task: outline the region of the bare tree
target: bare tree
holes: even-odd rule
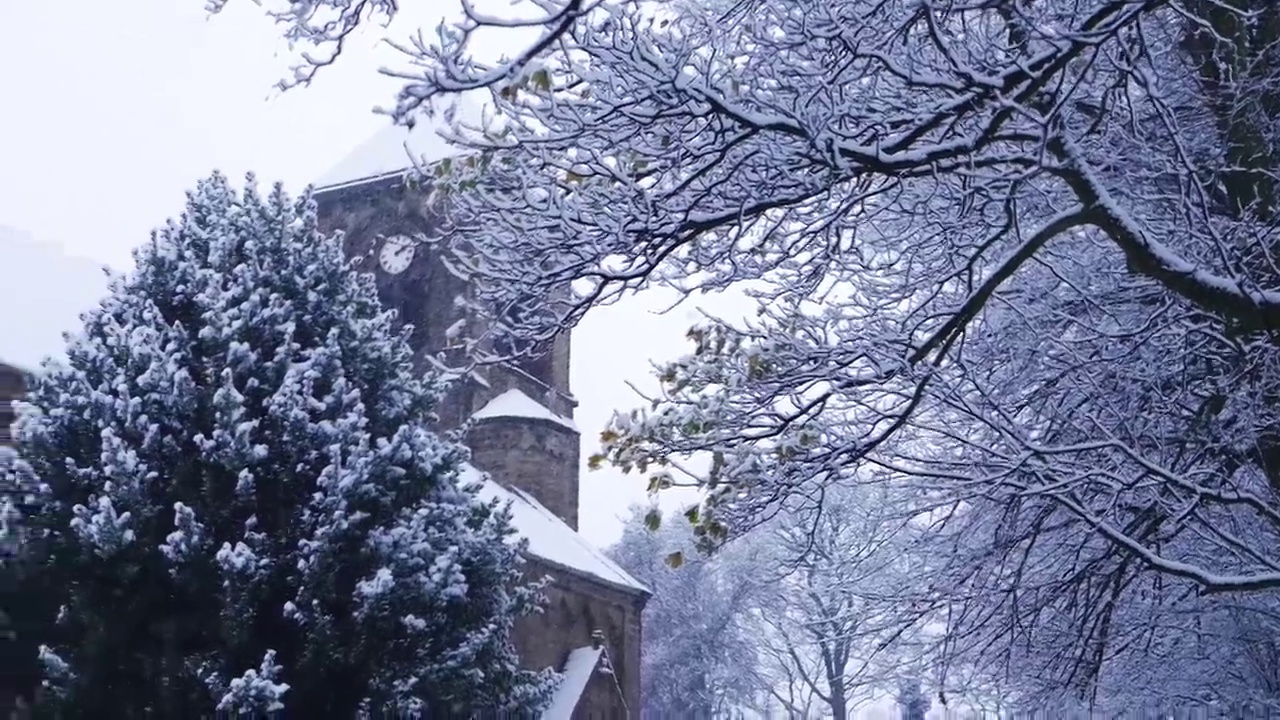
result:
[[[745,620],[761,587],[761,571],[749,554],[737,552],[711,558],[692,554],[686,562],[681,553],[693,544],[690,525],[677,518],[661,524],[644,522],[648,511],[637,507],[620,540],[609,552],[614,559],[655,593],[646,608],[641,658],[642,715],[656,717],[720,717],[755,704],[756,651]]]
[[[488,88],[501,123],[450,131],[475,156],[436,168],[461,265],[482,281],[481,304],[488,309],[542,297],[513,330],[530,341],[543,340],[596,305],[653,284],[685,292],[747,286],[761,304],[751,322],[708,321],[691,332],[693,352],[662,370],[663,392],[647,410],[620,417],[604,438],[606,458],[627,470],[670,472],[688,456],[707,453],[711,469],[683,478],[708,490],[698,523],[708,546],[767,522],[793,502],[819,502],[823,489],[873,470],[913,484],[912,508],[933,537],[936,569],[918,591],[944,626],[943,667],[990,657],[992,672],[1024,682],[1029,698],[1063,694],[1089,701],[1138,702],[1152,693],[1216,701],[1224,691],[1208,631],[1184,632],[1189,618],[1216,619],[1241,597],[1274,611],[1280,586],[1280,267],[1276,263],[1280,96],[1280,5],[1269,0],[744,0],[723,13],[627,0],[531,0],[525,16],[490,17],[467,3],[464,20],[441,26],[435,41],[408,41],[397,117],[408,122],[437,96]],[[392,1],[294,0],[278,18],[293,39],[333,51],[368,12],[395,13]],[[538,39],[502,62],[483,64],[470,51],[477,34],[516,27],[538,29]],[[1134,667],[1151,647],[1178,662],[1143,663],[1138,680],[1124,684],[1113,669]]]
[[[931,706],[929,699],[921,687],[921,681],[917,678],[905,678],[900,681],[896,698],[902,720],[924,720],[925,714]]]
[[[757,619],[761,628],[759,644],[774,697],[799,717],[808,717],[815,699],[824,708],[820,715],[846,719],[869,690],[892,688],[907,640],[914,640],[922,617],[903,605],[910,602],[910,544],[914,536],[909,519],[893,508],[894,496],[883,486],[855,485],[826,488],[822,503],[790,510],[765,528],[772,553],[771,566],[778,579],[767,584],[771,592],[761,594]]]

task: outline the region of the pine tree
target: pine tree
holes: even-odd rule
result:
[[[135,253],[136,272],[113,281],[109,296],[85,318],[84,333],[69,342],[66,366],[48,366],[34,384],[19,432],[28,460],[52,493],[40,522],[49,534],[48,580],[58,595],[56,629],[41,648],[54,708],[74,718],[110,711],[110,717],[198,717],[216,709],[259,713],[284,708],[291,718],[352,718],[361,707],[421,707],[432,713],[535,707],[545,699],[554,675],[520,670],[509,637],[515,617],[536,608],[538,588],[520,583],[520,552],[506,508],[478,501],[475,486],[459,479],[465,448],[429,429],[444,381],[415,373],[405,333],[379,304],[372,278],[353,273],[337,239],[319,233],[310,195],[293,202],[279,186],[264,199],[251,179],[242,194],[216,173],[189,192],[186,211]]]
[[[37,539],[27,517],[40,507],[44,489],[29,466],[13,448],[0,445],[0,668],[5,669],[0,675],[0,717],[9,717],[20,697],[28,705],[32,700],[32,694],[39,685],[41,674],[38,663],[34,661],[33,624],[41,620],[41,597],[32,584],[23,580],[38,565]]]
[[[31,548],[31,529],[28,525],[27,515],[39,507],[44,488],[30,467],[14,448],[0,445],[0,568],[13,571],[26,560]]]

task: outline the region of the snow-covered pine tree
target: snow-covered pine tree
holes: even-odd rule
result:
[[[33,411],[18,424],[25,454],[53,496],[40,522],[51,532],[49,574],[61,597],[57,630],[43,651],[55,706],[69,718],[110,710],[111,717],[201,717],[216,709],[258,713],[284,707],[291,718],[352,718],[360,707],[423,706],[432,714],[535,707],[545,699],[554,675],[520,670],[509,638],[514,618],[537,607],[538,589],[520,583],[520,552],[506,508],[482,503],[458,473],[466,449],[428,429],[443,381],[415,374],[405,336],[380,306],[371,277],[354,274],[337,240],[319,233],[310,195],[293,202],[279,186],[264,199],[251,179],[242,194],[216,173],[190,193],[186,211],[135,253],[137,271],[116,281],[100,307],[86,315],[84,333],[70,342],[66,367],[48,365],[29,395]]]
[[[14,448],[0,445],[0,568],[9,569],[18,566],[25,557],[29,548],[30,531],[26,517],[35,508],[39,507],[39,500],[43,494],[43,487],[28,463],[24,461]]]
[[[42,597],[35,587],[23,582],[24,576],[38,566],[35,538],[27,517],[40,507],[44,488],[27,464],[13,448],[0,445],[0,669],[0,717],[10,717],[20,699],[29,703],[41,677],[39,665],[35,662],[33,636],[38,634],[32,624],[42,620]]]

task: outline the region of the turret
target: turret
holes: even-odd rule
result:
[[[509,368],[496,368],[488,374],[492,380],[487,392],[475,394],[477,398],[491,396],[473,415],[473,423],[466,441],[473,454],[473,462],[506,484],[524,491],[574,529],[578,530],[578,509],[580,436],[570,417],[556,412],[526,392],[530,383],[516,382],[498,392],[500,387],[520,377]]]

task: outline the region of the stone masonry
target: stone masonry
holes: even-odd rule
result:
[[[471,297],[471,285],[449,269],[437,247],[420,245],[408,269],[394,276],[380,270],[377,254],[383,240],[396,234],[432,238],[435,220],[422,195],[397,179],[370,182],[317,193],[322,228],[345,232],[344,249],[363,271],[374,273],[383,303],[397,310],[401,321],[415,326],[411,341],[420,367],[427,368],[436,354],[451,352],[451,329],[460,325],[475,333],[477,320],[466,315],[455,299]],[[639,718],[641,613],[648,594],[530,554],[525,572],[531,577],[551,579],[545,591],[549,601],[543,613],[520,620],[514,638],[523,663],[530,668],[561,667],[571,650],[593,644],[593,634],[602,637],[613,666],[613,675],[594,674],[574,712],[574,718]],[[576,531],[578,516],[580,437],[569,425],[548,418],[490,417],[476,421],[467,438],[474,464],[503,484],[523,490]],[[451,392],[438,411],[442,428],[458,427],[492,399],[515,388],[564,419],[571,419],[576,402],[569,392],[569,337],[557,337],[546,357],[520,366],[503,365],[477,369]]]
[[[0,363],[0,445],[11,445],[12,441],[11,427],[15,420],[13,404],[24,396],[26,391],[26,384],[24,375],[22,371],[12,366]]]
[[[641,616],[647,596],[638,596],[632,591],[596,582],[587,582],[572,572],[557,568],[535,557],[527,565],[528,575],[553,579],[545,591],[548,601],[542,613],[519,619],[515,629],[515,643],[523,664],[529,668],[560,667],[570,649],[592,645],[592,631],[600,631],[604,636],[605,646],[613,659],[615,676],[625,699],[625,709],[617,701],[617,690],[605,675],[597,675],[588,686],[574,714],[574,720],[622,720],[639,718]]]

